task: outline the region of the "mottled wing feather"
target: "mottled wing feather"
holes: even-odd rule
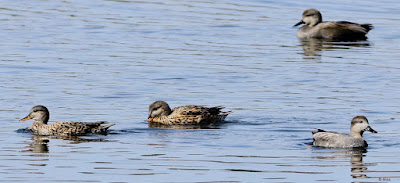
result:
[[[174,108],[172,113],[168,116],[155,117],[152,121],[154,122],[171,125],[185,125],[206,124],[213,123],[221,121],[231,112],[227,112],[221,113],[221,109],[223,109],[223,107],[217,106],[219,107],[215,107],[207,108],[209,107],[199,106],[189,105],[187,106],[183,106]]]
[[[203,122],[210,114],[209,112],[209,108],[201,106],[197,106],[189,105],[190,106],[186,106],[178,107],[174,108],[170,116],[169,114],[170,121],[174,124],[183,124],[187,125],[192,124],[199,124]]]
[[[89,133],[105,133],[109,127],[113,126],[115,124],[113,124],[106,126],[100,126],[106,122],[57,122],[52,124],[48,125],[50,132],[56,135],[58,134],[71,135],[83,135]]]

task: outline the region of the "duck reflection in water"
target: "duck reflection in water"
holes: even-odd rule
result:
[[[220,129],[223,125],[223,123],[203,124],[205,125],[168,125],[157,123],[149,123],[149,128],[166,129]]]
[[[87,136],[85,136],[90,138],[84,138],[77,136],[43,136],[35,135],[31,137],[32,143],[27,146],[27,150],[23,150],[22,152],[26,152],[43,153],[49,153],[49,148],[50,140],[54,140],[58,139],[70,141],[69,143],[71,144],[75,144],[87,142],[104,142],[108,141],[103,138],[93,137]]]
[[[341,160],[345,158],[349,158],[351,176],[356,179],[363,178],[369,178],[366,174],[368,171],[368,166],[372,165],[374,164],[367,164],[363,163],[363,157],[365,157],[367,152],[367,149],[362,147],[357,148],[339,149],[329,149],[318,147],[313,147],[313,149],[318,150],[313,152],[316,153],[323,154],[320,156],[316,156],[316,159],[318,159],[318,161],[322,160],[336,160],[334,161],[332,162],[338,162],[337,159]],[[333,164],[330,166],[338,166],[337,164]]]
[[[367,172],[367,167],[363,162],[363,158],[364,154],[368,151],[364,148],[354,148],[350,151],[348,151],[350,154],[350,158],[352,177],[355,178],[367,178],[369,177],[365,174],[363,173]]]
[[[310,58],[311,59],[320,58],[318,57],[322,56],[322,51],[334,50],[345,49],[349,49],[359,47],[369,47],[370,43],[368,41],[348,42],[338,42],[327,40],[311,38],[307,38],[309,39],[300,39],[300,42],[303,49],[303,55]]]
[[[27,145],[28,150],[24,150],[21,152],[26,152],[43,153],[48,153],[49,151],[48,145],[49,141],[49,137],[45,136],[32,136],[31,138],[32,142],[28,147]]]

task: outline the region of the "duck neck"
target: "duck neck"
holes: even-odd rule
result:
[[[32,126],[38,126],[47,125],[47,122],[46,122],[39,120],[35,120]]]
[[[313,27],[319,24],[321,22],[315,22],[310,24],[307,26]]]
[[[163,106],[163,110],[161,114],[159,115],[163,116],[167,116],[171,114],[172,112],[171,108],[167,105],[165,106]]]
[[[351,136],[357,138],[362,138],[363,132],[364,131],[359,132],[358,133],[356,132],[351,132]]]
[[[167,115],[169,115],[173,112],[172,111],[169,106],[166,111]]]
[[[47,113],[42,116],[42,117],[35,119],[35,123],[45,124],[46,125],[48,123],[49,119],[49,113]]]

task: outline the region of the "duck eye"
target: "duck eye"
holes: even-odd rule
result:
[[[309,15],[305,15],[308,16],[314,16],[314,14],[307,14]]]
[[[34,110],[33,112],[38,112],[38,110]]]

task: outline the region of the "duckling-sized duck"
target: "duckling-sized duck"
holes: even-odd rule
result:
[[[306,24],[297,31],[297,37],[301,39],[308,38],[326,39],[333,40],[345,41],[350,40],[363,40],[367,39],[365,35],[374,27],[370,24],[359,24],[345,21],[341,21],[335,22],[331,21],[323,22],[321,13],[315,9],[308,9],[303,12],[301,21],[294,25],[295,27],[302,24]]]
[[[339,132],[326,131],[319,129],[315,132],[312,132],[313,136],[313,145],[318,146],[334,148],[344,148],[365,147],[369,146],[365,140],[364,140],[362,136],[365,131],[369,131],[373,133],[378,133],[369,126],[368,119],[364,116],[357,116],[352,119],[350,129],[351,135],[338,133]]]
[[[234,111],[223,112],[220,110],[224,108],[219,106],[210,108],[202,106],[191,105],[176,107],[172,110],[166,102],[162,101],[156,101],[149,106],[149,116],[147,121],[150,123],[159,123],[167,125],[188,125],[207,124],[216,123],[224,120],[228,114],[232,113]]]
[[[112,124],[105,126],[100,126],[107,122],[58,122],[51,124],[47,124],[50,116],[48,109],[45,106],[39,105],[33,107],[30,111],[29,115],[19,121],[25,121],[31,119],[35,120],[31,127],[28,128],[36,135],[50,135],[69,136],[84,135],[88,133],[98,133],[103,134],[107,133],[107,129],[116,124]]]

